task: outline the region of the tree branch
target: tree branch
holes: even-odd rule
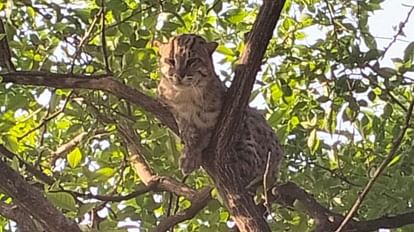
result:
[[[387,52],[391,47],[397,40],[398,36],[403,35],[404,35],[404,31],[403,31],[406,24],[407,24],[410,17],[414,9],[414,6],[411,6],[411,8],[407,14],[407,15],[404,21],[400,22],[398,26],[397,34],[394,35],[392,40],[384,49],[383,54],[382,52],[382,57],[384,57]]]
[[[133,129],[127,125],[119,124],[118,130],[126,143],[130,154],[130,160],[131,164],[143,183],[153,191],[167,191],[180,196],[183,196],[191,201],[191,206],[178,214],[168,217],[162,221],[160,223],[154,230],[158,232],[162,231],[166,231],[173,226],[181,222],[189,219],[195,216],[199,211],[203,209],[212,198],[210,194],[211,188],[207,186],[204,190],[197,191],[189,187],[185,184],[177,181],[169,177],[156,175],[151,169],[144,158],[142,151],[143,151],[140,143],[140,139]]]
[[[104,129],[98,129],[90,132],[82,132],[80,133],[74,137],[69,141],[61,145],[55,150],[51,153],[51,157],[49,163],[52,165],[54,165],[57,159],[61,158],[69,152],[71,151],[79,145],[88,135],[91,137],[100,134],[104,133],[107,131]]]
[[[175,193],[177,195],[183,196],[191,200],[193,198],[197,191],[178,181],[166,176],[159,176],[154,173],[147,163],[143,155],[143,149],[140,143],[140,139],[133,129],[126,125],[120,124],[118,130],[125,142],[128,148],[130,155],[130,161],[133,168],[140,178],[142,182],[146,185],[153,185],[153,191],[167,191]]]
[[[0,186],[2,190],[13,199],[13,202],[28,214],[38,221],[46,231],[55,232],[55,231],[70,232],[79,232],[81,231],[77,225],[69,220],[47,200],[39,190],[27,183],[22,176],[21,176],[4,162],[0,160]]]
[[[354,231],[363,232],[376,231],[380,229],[389,229],[398,228],[406,225],[413,224],[414,224],[414,211],[397,215],[393,216],[386,216],[371,220],[358,222],[354,223]]]
[[[410,105],[406,114],[405,121],[401,130],[397,138],[393,141],[391,149],[386,157],[375,172],[374,174],[357,198],[354,204],[339,227],[334,232],[340,232],[344,229],[346,225],[352,218],[360,206],[372,187],[375,182],[379,177],[394,157],[399,148],[399,147],[402,142],[406,132],[410,125],[410,120],[413,113],[414,103],[414,94],[412,94],[412,100]]]
[[[91,37],[90,36],[95,27],[96,24],[101,16],[102,13],[103,15],[104,10],[102,7],[95,16],[89,28],[85,33],[80,42],[72,58],[71,68],[70,69],[70,73],[73,73],[75,65],[75,62],[78,58],[81,53],[83,45],[88,42]]]
[[[264,0],[257,17],[249,34],[247,41],[236,68],[233,82],[226,96],[220,119],[216,126],[216,132],[212,143],[219,153],[226,151],[227,148],[231,147],[232,139],[236,136],[230,136],[233,131],[237,131],[243,117],[243,113],[247,106],[256,76],[262,63],[262,60],[279,18],[285,2],[285,0]]]
[[[101,19],[101,28],[102,28],[101,32],[101,36],[102,50],[104,61],[105,69],[107,73],[112,73],[109,64],[107,48],[106,38],[106,34],[105,15],[106,17],[105,1],[103,0],[101,0],[101,6],[102,10]]]
[[[333,212],[319,203],[308,193],[292,182],[288,182],[288,183],[278,186],[272,189],[272,194],[268,194],[271,196],[270,201],[272,201],[282,205],[287,206],[293,207],[295,201],[300,202],[303,207],[308,215],[315,219],[317,232],[323,232],[332,231],[334,225],[339,223],[343,218],[343,216],[339,214]]]
[[[0,201],[0,215],[1,215],[6,218],[10,219],[16,222],[18,230],[18,231],[22,232],[26,232],[39,231],[39,230],[33,221],[28,214],[27,214],[23,211],[17,206],[12,204],[7,204]]]
[[[271,231],[261,212],[254,202],[251,195],[246,191],[245,186],[240,185],[241,181],[240,178],[241,174],[237,168],[229,168],[231,165],[226,157],[228,154],[228,149],[232,147],[234,136],[234,131],[238,131],[238,127],[241,123],[256,77],[262,63],[262,60],[286,0],[264,0],[246,43],[245,49],[242,53],[241,57],[235,71],[234,81],[226,95],[225,101],[213,136],[208,149],[206,149],[203,155],[203,166],[212,178],[220,194],[224,200],[227,208],[233,217],[240,231],[259,232]]]
[[[179,223],[192,218],[209,203],[212,198],[210,193],[212,189],[212,188],[208,187],[202,190],[201,190],[194,195],[191,202],[191,206],[183,211],[176,214],[168,217],[161,221],[153,231],[154,232],[162,232],[166,231],[175,225]]]
[[[81,193],[69,190],[58,190],[53,192],[66,192],[71,194],[76,197],[86,198],[91,199],[97,199],[97,200],[109,202],[109,201],[114,202],[118,202],[135,198],[139,196],[154,190],[154,186],[152,185],[139,185],[136,190],[126,195],[122,196],[118,195],[119,196],[101,195],[95,195],[91,193]]]
[[[5,34],[4,38],[2,39],[0,39],[0,67],[10,71],[14,71],[16,70],[14,65],[11,60],[12,56],[11,57],[11,52],[8,43],[7,38],[7,34],[4,27],[3,20],[0,19],[0,34]]]
[[[45,174],[41,171],[37,169],[33,166],[28,163],[22,159],[17,155],[12,152],[5,147],[4,145],[0,144],[0,155],[2,155],[6,157],[11,160],[15,157],[19,160],[19,164],[22,166],[23,166],[34,176],[43,182],[49,185],[52,185],[55,181],[53,178]]]
[[[21,140],[30,134],[44,126],[50,121],[58,116],[65,111],[66,107],[71,99],[72,91],[67,97],[62,107],[58,110],[54,112],[50,115],[50,107],[48,110],[45,116],[42,118],[40,123],[36,126],[25,133],[17,138],[19,141]]]
[[[61,88],[82,89],[101,90],[127,100],[128,101],[142,108],[146,111],[151,113],[161,121],[165,125],[171,129],[174,133],[178,134],[178,127],[171,113],[159,102],[155,99],[146,95],[139,91],[126,85],[115,79],[110,74],[100,75],[93,75],[60,74],[48,72],[26,71],[20,71],[18,72],[10,72],[2,74],[3,82],[7,82],[24,85],[46,86],[50,87]]]
[[[272,196],[270,200],[284,206],[293,207],[295,201],[300,202],[301,208],[303,208],[308,215],[315,219],[316,225],[316,232],[325,232],[334,231],[343,220],[344,216],[334,212],[323,206],[318,202],[316,200],[313,196],[302,189],[294,183],[288,181],[288,183],[278,186],[272,189],[272,194],[268,194]],[[381,228],[386,228],[390,229],[399,227],[410,224],[414,224],[414,211],[393,216],[386,216],[375,219],[364,221],[359,221],[351,220],[346,226],[343,231],[348,232],[364,232],[375,231]]]

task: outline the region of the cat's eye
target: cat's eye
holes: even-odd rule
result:
[[[168,64],[174,66],[175,66],[175,60],[170,58],[166,58],[164,61]]]

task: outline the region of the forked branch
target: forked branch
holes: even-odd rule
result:
[[[178,181],[170,177],[156,175],[147,163],[143,155],[143,150],[140,143],[140,139],[133,129],[125,125],[120,124],[118,131],[123,138],[128,148],[130,155],[130,161],[132,166],[144,184],[150,187],[152,191],[167,191],[186,198],[191,201],[191,206],[178,214],[170,216],[161,221],[154,231],[158,232],[165,231],[177,224],[183,221],[193,218],[198,212],[204,208],[211,199],[211,188],[209,187],[199,191],[197,191]]]

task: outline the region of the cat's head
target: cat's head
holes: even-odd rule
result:
[[[171,38],[168,43],[164,43],[155,41],[154,45],[159,48],[160,62],[160,68],[163,76],[174,85],[178,87],[195,86],[203,82],[210,80],[211,76],[215,76],[215,74],[211,56],[218,44],[215,42],[208,42],[200,36],[192,34],[183,34]]]

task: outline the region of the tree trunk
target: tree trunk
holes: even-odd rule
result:
[[[263,213],[255,203],[251,194],[250,195],[243,183],[246,182],[240,178],[241,174],[238,169],[233,166],[229,162],[225,160],[212,162],[203,166],[212,178],[218,191],[237,226],[240,232],[269,232],[271,231],[266,221],[263,216]],[[227,157],[232,154],[220,154],[216,157]]]

